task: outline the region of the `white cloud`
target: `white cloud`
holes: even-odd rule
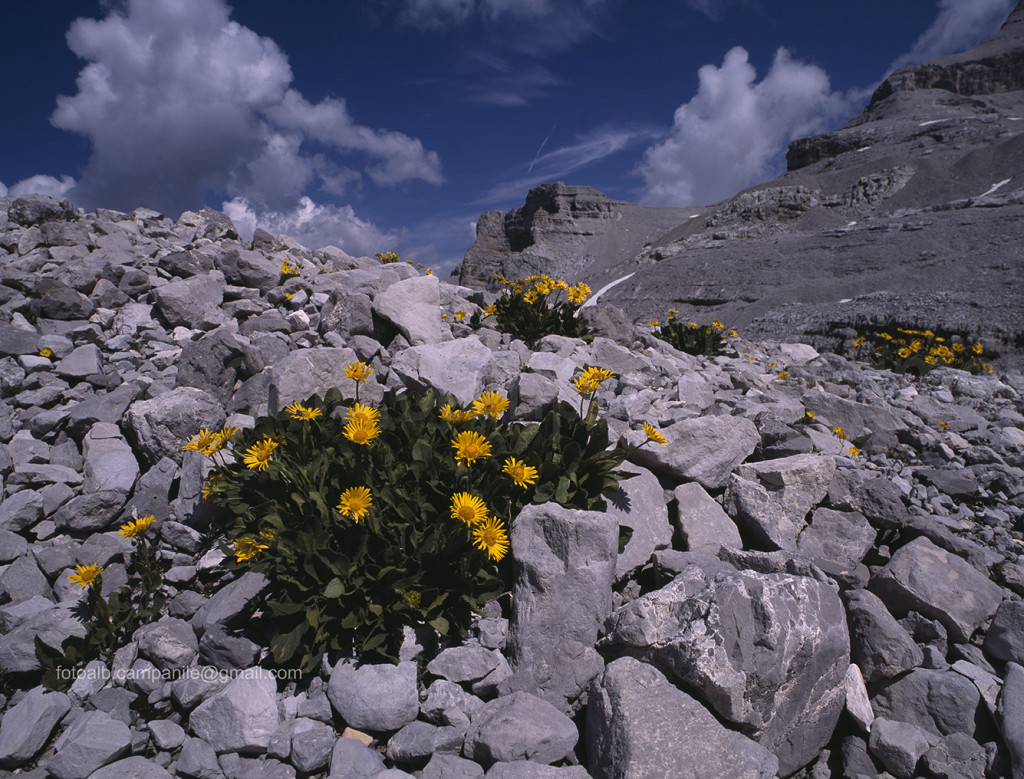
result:
[[[895,60],[890,67],[890,71],[912,64],[918,64],[969,49],[995,33],[1007,17],[1017,0],[940,0],[938,17],[917,40],[909,51]]]
[[[709,64],[700,68],[698,93],[675,111],[673,126],[667,138],[647,149],[637,170],[647,182],[643,203],[674,206],[715,203],[751,185],[768,179],[782,169],[782,158],[789,140],[823,131],[832,122],[848,113],[852,107],[841,94],[831,91],[828,76],[821,68],[794,60],[784,48],[778,49],[768,72],[760,82],[744,48],[738,46],[727,52],[721,67]]]
[[[400,132],[358,125],[348,113],[344,101],[330,98],[313,105],[291,87],[292,73],[286,56],[273,41],[231,21],[225,0],[126,0],[122,12],[112,11],[103,20],[77,19],[66,36],[71,49],[88,64],[79,72],[76,95],[59,97],[52,124],[88,137],[93,152],[71,196],[83,205],[129,208],[144,204],[172,215],[200,204],[211,192],[246,198],[253,207],[283,213],[296,207],[300,197],[322,180],[333,193],[354,177],[338,173],[358,166],[376,183],[384,186],[416,178],[436,184],[443,180],[439,158],[418,140]],[[309,140],[326,148],[314,156],[302,149]],[[343,167],[340,158],[358,165]]]
[[[8,188],[2,183],[4,182],[0,182],[0,197],[6,197],[8,194]]]
[[[484,193],[474,204],[494,204],[511,200],[521,201],[530,189],[540,184],[563,179],[573,172],[621,151],[631,146],[648,141],[654,136],[650,130],[604,129],[579,138],[573,143],[537,156],[526,166],[528,175],[499,183]]]
[[[12,185],[7,193],[11,198],[29,194],[40,194],[61,197],[67,196],[74,187],[76,183],[72,177],[65,175],[59,179],[45,174],[39,174],[19,181]]]
[[[400,234],[383,231],[373,224],[356,216],[350,205],[338,206],[315,203],[310,197],[302,196],[296,207],[287,211],[256,211],[244,197],[237,197],[223,203],[220,209],[231,218],[244,240],[250,240],[255,229],[259,227],[274,235],[286,235],[311,248],[333,245],[354,256],[364,256],[396,245],[403,238]]]

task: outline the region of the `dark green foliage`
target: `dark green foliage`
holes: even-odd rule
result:
[[[724,326],[716,320],[711,324],[699,325],[693,322],[684,323],[670,317],[666,323],[657,325],[653,334],[677,349],[692,355],[700,355],[717,356],[723,354],[725,350],[725,340],[723,334]]]
[[[944,366],[968,371],[974,374],[992,371],[991,365],[982,359],[983,349],[980,343],[973,342],[965,334],[948,332],[938,334],[930,330],[920,330],[891,326],[866,326],[857,329],[858,335],[848,353],[851,358],[870,362],[874,367],[882,370],[889,369],[896,373],[922,376],[934,368]]]
[[[546,335],[556,335],[591,340],[590,330],[585,320],[576,314],[590,292],[589,287],[582,283],[573,287],[544,276],[504,282],[508,288],[489,310],[494,320],[494,328],[520,339],[532,349]],[[477,329],[483,321],[478,311],[470,319],[470,326]]]

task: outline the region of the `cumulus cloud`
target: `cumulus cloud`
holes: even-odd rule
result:
[[[76,183],[72,177],[65,175],[59,179],[45,174],[38,174],[19,181],[12,185],[5,193],[12,197],[16,197],[29,194],[39,194],[64,197],[73,189]]]
[[[2,183],[4,182],[0,182],[0,197],[6,197],[8,194],[8,188]]]
[[[56,126],[88,137],[92,147],[90,159],[70,194],[81,205],[126,208],[144,205],[173,215],[199,205],[213,193],[244,199],[257,214],[305,214],[302,198],[318,187],[334,195],[359,182],[364,174],[378,186],[417,179],[436,184],[443,182],[440,159],[417,139],[400,132],[357,124],[342,100],[331,98],[313,104],[291,87],[292,73],[286,56],[274,42],[229,19],[230,10],[223,0],[127,0],[102,19],[76,19],[66,36],[69,47],[87,63],[78,75],[76,95],[59,97],[51,121]],[[355,223],[343,208],[329,216],[356,237]],[[308,153],[309,143],[316,143],[320,153]]]
[[[286,235],[311,248],[320,248],[327,245],[335,245],[354,256],[370,255],[384,246],[394,246],[404,237],[400,234],[383,231],[370,222],[359,218],[351,207],[317,203],[307,196],[302,196],[295,207],[286,211],[262,211],[258,213],[245,197],[237,197],[223,203],[220,209],[231,218],[244,240],[250,240],[257,226],[275,235]]]
[[[852,109],[846,97],[831,90],[828,76],[821,68],[793,59],[784,48],[778,49],[768,72],[760,82],[745,49],[737,46],[727,53],[720,68],[711,64],[700,67],[698,93],[675,111],[673,126],[667,137],[647,149],[638,168],[647,185],[642,201],[655,205],[677,206],[717,202],[750,185],[763,181],[780,171],[787,143],[795,138],[820,132]]]
[[[936,19],[917,40],[911,49],[891,63],[890,70],[927,61],[962,51],[972,47],[993,34],[1006,19],[1017,0],[939,0],[940,11]]]

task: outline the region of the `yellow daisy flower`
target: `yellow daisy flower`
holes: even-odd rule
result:
[[[841,426],[837,426],[832,429],[834,435],[841,440],[845,440],[847,437],[845,430]]]
[[[337,509],[342,515],[350,518],[357,523],[367,514],[373,499],[368,488],[364,487],[351,487],[341,493]]]
[[[490,416],[495,419],[500,419],[509,406],[509,400],[497,392],[492,391],[484,393],[472,403],[472,411],[474,415],[479,416],[485,415]]]
[[[85,565],[76,565],[76,572],[68,577],[69,581],[80,586],[83,590],[93,585],[102,572],[103,567],[96,563]]]
[[[251,447],[246,452],[243,461],[246,466],[251,470],[265,471],[272,459],[272,454],[279,444],[270,437],[264,437],[264,439]]]
[[[455,312],[455,317],[456,321],[461,322],[466,315],[465,311],[460,310]]]
[[[492,517],[474,526],[472,532],[475,546],[488,554],[493,561],[500,561],[508,551],[509,545],[508,537],[502,522],[496,517]]]
[[[259,552],[266,550],[269,546],[249,537],[241,537],[233,541],[232,544],[237,562],[244,562],[249,560],[256,556]]]
[[[350,423],[357,423],[377,425],[381,416],[379,410],[371,406],[358,403],[356,403],[347,410],[347,414],[346,421]]]
[[[125,539],[133,538],[141,535],[155,523],[155,515],[149,515],[127,523],[121,526],[117,533]]]
[[[509,457],[505,461],[502,471],[511,477],[515,485],[524,489],[535,482],[539,473],[536,468],[525,465],[524,461]]]
[[[45,358],[50,358],[53,354],[52,350],[46,347],[39,350],[39,355]]]
[[[645,421],[642,426],[648,440],[662,445],[667,447],[667,438],[658,430]]]
[[[374,369],[360,361],[355,361],[346,365],[345,370],[345,377],[358,382],[366,382],[371,374],[374,372]]]
[[[451,517],[460,521],[469,526],[473,526],[484,520],[488,513],[486,505],[482,499],[469,493],[463,492],[453,495],[451,507]]]
[[[489,457],[491,452],[491,444],[479,433],[472,431],[462,431],[450,442],[455,450],[455,458],[457,463],[464,460],[468,468],[476,459]]]
[[[199,433],[192,438],[189,442],[182,446],[182,450],[187,451],[196,451],[204,454],[212,445],[216,445],[218,441],[216,433],[207,429],[202,429]]]
[[[343,430],[343,435],[350,441],[357,444],[364,445],[369,443],[380,434],[380,429],[375,422],[369,422],[361,419],[359,420],[350,420]]]
[[[297,402],[292,403],[284,409],[293,419],[307,421],[315,420],[323,414],[322,409],[316,408],[308,408]]]

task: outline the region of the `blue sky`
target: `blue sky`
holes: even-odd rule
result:
[[[1016,0],[862,0],[856,4],[795,0],[514,0],[237,0],[4,0],[0,7],[0,62],[5,120],[0,125],[0,195],[40,191],[64,195],[85,209],[148,206],[173,217],[204,205],[227,211],[245,232],[257,225],[316,247],[332,243],[355,255],[390,250],[447,272],[472,243],[474,222],[482,211],[520,206],[530,186],[557,180],[592,186],[614,198],[657,205],[705,205],[782,172],[786,145],[792,138],[838,128],[861,109],[879,81],[893,68],[966,49],[997,30]]]

